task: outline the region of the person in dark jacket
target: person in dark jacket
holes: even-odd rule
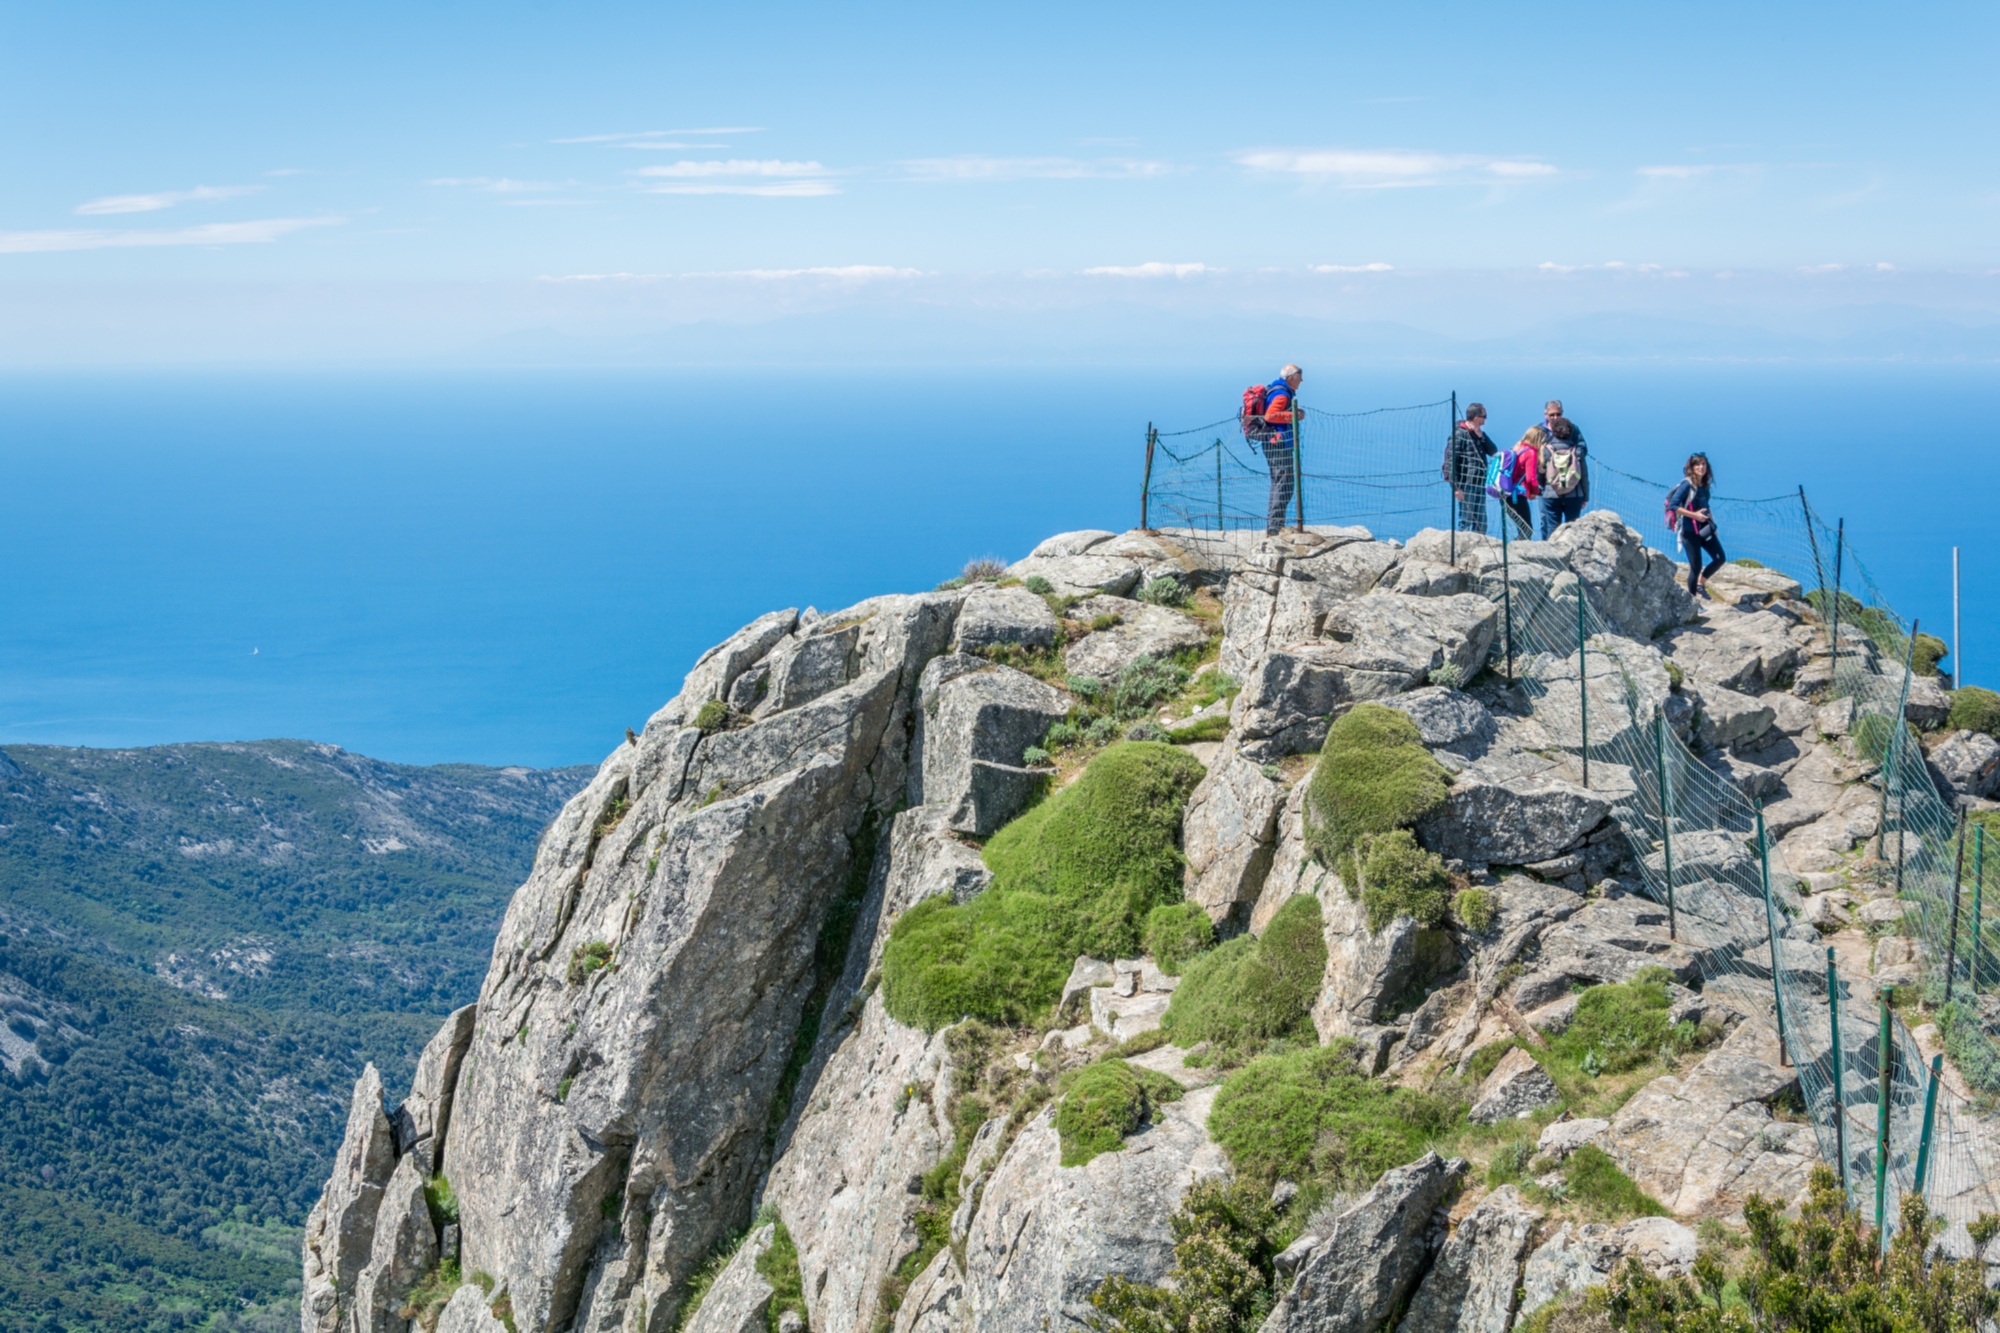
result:
[[[1727,561],[1711,510],[1710,491],[1713,480],[1712,468],[1705,453],[1694,453],[1684,465],[1684,478],[1668,495],[1666,504],[1677,520],[1680,539],[1688,560],[1688,588],[1691,596],[1708,597],[1705,581]],[[1713,557],[1703,566],[1703,554]]]
[[[1557,528],[1580,517],[1589,497],[1587,445],[1573,423],[1559,414],[1560,403],[1550,403],[1559,413],[1547,420],[1548,443],[1542,447],[1538,470],[1542,486],[1540,537],[1546,541]]]
[[[1482,533],[1488,532],[1485,485],[1488,460],[1497,454],[1498,448],[1483,429],[1487,414],[1482,404],[1475,402],[1468,405],[1464,419],[1456,425],[1447,443],[1442,471],[1453,492],[1456,525],[1459,530]]]
[[[1294,445],[1295,397],[1302,378],[1302,370],[1296,365],[1288,364],[1266,390],[1266,407],[1263,417],[1266,428],[1261,445],[1270,475],[1266,536],[1275,536],[1281,531],[1297,485],[1297,460]]]

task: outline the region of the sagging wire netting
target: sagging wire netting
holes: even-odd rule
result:
[[[1982,1113],[2000,1093],[2000,912],[1986,884],[2000,877],[2000,846],[1977,824],[1968,832],[1936,788],[1904,715],[1925,644],[1890,608],[1844,536],[1813,512],[1804,492],[1762,499],[1713,497],[1718,531],[1732,559],[1771,570],[1784,593],[1766,612],[1789,629],[1803,659],[1784,672],[1822,703],[1868,787],[1878,808],[1853,812],[1848,826],[1873,838],[1861,855],[1829,858],[1856,878],[1875,878],[1907,904],[1923,945],[1906,978],[1931,1009],[1962,1086],[1925,1057],[1903,1018],[1867,984],[1868,956],[1839,957],[1809,923],[1778,842],[1825,812],[1779,801],[1767,816],[1721,755],[1690,748],[1692,711],[1655,648],[1611,633],[1558,547],[1501,534],[1499,501],[1454,498],[1440,467],[1452,413],[1447,403],[1337,417],[1308,410],[1298,440],[1306,527],[1366,526],[1379,539],[1456,526],[1449,555],[1503,611],[1491,667],[1551,738],[1550,761],[1609,803],[1640,873],[1637,888],[1663,909],[1682,965],[1699,974],[1704,992],[1772,1025],[1798,1075],[1802,1115],[1822,1157],[1840,1171],[1852,1202],[1891,1233],[1899,1226],[1901,1195],[1916,1191],[1951,1224],[1944,1244],[1970,1254],[1966,1224],[2000,1206],[2000,1118]],[[1269,522],[1269,472],[1230,422],[1150,439],[1157,451],[1148,489],[1152,524],[1183,542],[1218,545],[1225,564],[1248,555]],[[1605,465],[1600,447],[1591,460],[1588,509],[1616,511],[1651,544],[1679,556],[1662,510],[1669,484]],[[1742,1107],[1743,1124],[1717,1127],[1782,1149],[1797,1124]],[[1743,1180],[1735,1190],[1781,1189],[1781,1181]],[[1812,609],[1802,621],[1783,605],[1798,596]]]

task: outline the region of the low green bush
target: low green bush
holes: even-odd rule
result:
[[[1183,607],[1190,601],[1190,591],[1180,580],[1171,575],[1165,575],[1146,582],[1136,593],[1137,600],[1166,607]]]
[[[1766,567],[1763,563],[1753,558],[1741,557],[1728,562],[1736,566],[1753,569],[1761,569]]]
[[[1911,654],[1912,670],[1916,675],[1935,676],[1939,674],[1938,664],[1949,652],[1948,645],[1941,639],[1920,631],[1915,636],[1914,648]]]
[[[1484,932],[1491,924],[1497,913],[1498,905],[1496,896],[1490,890],[1475,887],[1462,890],[1452,898],[1452,915],[1463,927],[1476,933]]]
[[[1896,720],[1887,713],[1871,713],[1856,717],[1851,725],[1850,732],[1858,751],[1868,762],[1879,765],[1886,762],[1891,748],[1895,743]],[[1905,751],[1919,743],[1914,729],[1905,721],[1901,744]]]
[[[1462,1124],[1465,1104],[1369,1078],[1358,1070],[1352,1042],[1342,1041],[1257,1058],[1230,1076],[1219,1091],[1208,1121],[1211,1135],[1228,1153],[1240,1178],[1263,1182],[1316,1179],[1336,1188],[1368,1188],[1384,1171],[1417,1159],[1435,1139]]]
[[[959,578],[966,583],[997,581],[1005,575],[1005,564],[990,555],[969,560],[962,569]]]
[[[1076,781],[996,833],[983,851],[994,884],[964,905],[939,897],[922,901],[896,921],[884,954],[882,987],[885,1005],[897,1021],[934,1031],[967,1015],[1017,1025],[1039,1016],[1057,996],[1076,956],[1130,957],[1138,950],[1142,925],[1154,907],[1180,899],[1184,860],[1179,849],[1180,813],[1204,769],[1187,752],[1165,744],[1133,743],[1110,747],[1095,757]]]
[[[1670,1056],[1693,1048],[1697,1033],[1694,1024],[1672,1025],[1668,1019],[1670,1000],[1665,986],[1671,975],[1661,968],[1647,968],[1628,983],[1592,986],[1578,996],[1575,1014],[1567,1028],[1549,1041],[1550,1050],[1588,1073],[1619,1073],[1634,1069],[1665,1053]]]
[[[1146,918],[1142,934],[1144,947],[1160,969],[1170,975],[1178,974],[1189,959],[1215,946],[1215,935],[1213,925],[1206,911],[1196,903],[1184,901],[1154,907]]]
[[[1951,708],[1947,724],[1953,730],[1966,729],[1981,732],[2000,739],[2000,693],[1982,687],[1968,686],[1952,691]]]
[[[1361,839],[1408,825],[1443,802],[1451,777],[1424,748],[1416,724],[1402,712],[1374,703],[1361,703],[1333,722],[1306,796],[1306,842],[1323,863],[1337,867]]]
[[[1121,1058],[1103,1059],[1078,1071],[1062,1096],[1054,1118],[1061,1145],[1061,1166],[1082,1166],[1101,1153],[1119,1151],[1124,1138],[1150,1119],[1155,1106],[1180,1099],[1181,1086],[1168,1076],[1130,1064]]]
[[[579,985],[591,975],[609,964],[613,956],[613,945],[604,941],[592,941],[573,948],[567,971],[567,979],[570,985]]]
[[[694,725],[705,733],[714,732],[725,727],[730,719],[727,704],[720,700],[710,700],[702,705],[695,715]]]
[[[1135,718],[1177,694],[1186,686],[1190,678],[1188,670],[1169,660],[1150,656],[1142,656],[1127,664],[1111,684],[1108,701],[1112,714],[1123,720]]]
[[[1309,894],[1297,894],[1280,907],[1260,937],[1242,936],[1188,961],[1162,1021],[1179,1045],[1190,1045],[1205,1040],[1223,1048],[1251,1049],[1277,1037],[1313,1035],[1309,1014],[1323,979],[1327,955],[1320,903]]]
[[[1150,720],[1141,720],[1133,723],[1125,729],[1124,739],[1131,741],[1167,743],[1171,740],[1167,729]]]
[[[1042,596],[1046,596],[1054,592],[1054,586],[1050,581],[1039,575],[1030,575],[1022,581],[1022,586],[1031,593]]]
[[[1240,693],[1241,687],[1234,677],[1218,668],[1211,668],[1203,671],[1194,678],[1190,695],[1190,703],[1197,711],[1219,700],[1231,698]]]
[[[1221,740],[1229,733],[1230,721],[1226,714],[1216,714],[1168,729],[1166,734],[1169,741],[1176,744],[1186,744]]]
[[[1434,926],[1445,916],[1450,880],[1442,859],[1418,845],[1409,829],[1399,829],[1367,837],[1358,845],[1354,859],[1358,874],[1349,882],[1349,891],[1363,903],[1370,932],[1378,932],[1401,913],[1411,916],[1422,926]]]
[[[1282,1218],[1269,1203],[1269,1191],[1248,1183],[1207,1180],[1191,1186],[1169,1224],[1175,1242],[1173,1263],[1161,1285],[1136,1283],[1118,1273],[1105,1278],[1088,1299],[1098,1314],[1089,1318],[1091,1328],[1122,1329],[1129,1333],[1246,1333],[1262,1326],[1273,1300],[1273,1265]]]

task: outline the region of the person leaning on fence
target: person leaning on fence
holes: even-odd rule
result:
[[[1711,508],[1710,491],[1713,480],[1712,468],[1706,454],[1698,452],[1690,456],[1684,467],[1684,479],[1672,489],[1666,500],[1668,523],[1677,530],[1689,563],[1688,588],[1691,596],[1707,597],[1706,582],[1726,561]],[[1711,557],[1704,568],[1702,559],[1705,553]]]
[[[1245,421],[1246,434],[1261,447],[1270,475],[1266,536],[1276,536],[1282,529],[1298,483],[1294,428],[1296,391],[1302,380],[1302,371],[1297,365],[1286,364],[1278,378],[1264,388],[1264,407],[1258,422]]]
[[[1502,501],[1502,523],[1512,522],[1514,534],[1522,540],[1533,536],[1530,502],[1540,495],[1539,462],[1541,448],[1548,442],[1548,434],[1542,426],[1530,427],[1517,444],[1499,456],[1487,491]]]
[[[1481,403],[1468,404],[1464,420],[1457,423],[1447,443],[1442,471],[1453,492],[1456,525],[1459,530],[1482,533],[1487,531],[1485,484],[1488,460],[1498,454],[1498,448],[1483,429],[1487,413]]]
[[[1546,541],[1557,528],[1580,517],[1589,497],[1587,446],[1581,434],[1568,419],[1558,415],[1550,419],[1546,428],[1550,438],[1539,451],[1538,474],[1542,490],[1540,537]]]

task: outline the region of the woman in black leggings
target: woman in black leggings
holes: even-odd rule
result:
[[[1710,491],[1713,480],[1712,468],[1706,455],[1698,452],[1689,457],[1684,467],[1684,479],[1670,493],[1665,504],[1678,520],[1678,531],[1689,565],[1688,585],[1690,596],[1707,597],[1706,581],[1727,561],[1710,507]],[[1705,553],[1711,557],[1704,568],[1702,557]]]

